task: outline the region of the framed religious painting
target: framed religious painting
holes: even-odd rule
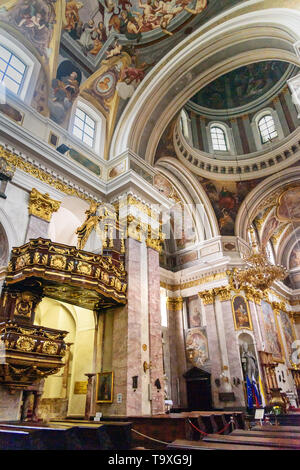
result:
[[[279,362],[284,363],[284,349],[280,332],[277,316],[273,310],[271,304],[263,300],[261,302],[261,308],[265,335],[264,339],[266,348],[266,352],[271,353],[275,362]]]
[[[293,323],[288,313],[284,311],[280,310],[279,313],[282,328],[284,340],[285,340],[286,350],[288,358],[290,365],[292,365],[292,355],[294,351],[293,344],[296,339],[296,334],[295,332]]]
[[[232,307],[235,329],[237,330],[242,329],[246,329],[253,330],[250,312],[249,307],[247,300],[243,296],[239,295],[237,295],[232,298]]]
[[[102,372],[97,374],[96,396],[96,402],[99,403],[112,403],[113,401],[113,372]]]

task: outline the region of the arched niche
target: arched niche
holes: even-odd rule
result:
[[[64,418],[68,415],[74,415],[83,416],[85,411],[86,395],[74,393],[75,382],[85,382],[87,379],[85,375],[93,370],[94,352],[94,341],[96,326],[96,319],[93,311],[48,298],[44,298],[36,309],[35,324],[41,326],[69,332],[65,339],[69,346],[69,352],[67,352],[65,360],[66,366],[60,369],[60,371],[54,375],[49,376],[45,381],[43,394],[41,404],[41,413],[45,419],[62,417],[60,418]]]
[[[254,376],[256,383],[258,383],[259,375],[259,365],[254,338],[250,333],[243,332],[238,335],[238,340],[240,355],[241,362],[244,379],[245,382],[248,374],[249,379],[252,381],[252,376]]]

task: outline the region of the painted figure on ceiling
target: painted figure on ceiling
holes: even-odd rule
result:
[[[50,53],[49,48],[56,16],[55,11],[55,5],[56,0],[35,0],[31,1],[27,0],[21,0],[7,13],[1,15],[4,21],[8,21],[13,26],[17,28],[33,45],[37,50],[47,61]]]
[[[81,33],[80,38],[78,41],[82,47],[83,48],[83,52],[86,54],[92,49],[94,45],[93,34],[95,30],[95,25],[94,20],[89,20],[88,23],[85,23],[82,28],[82,32]]]
[[[77,26],[80,21],[79,12],[79,10],[83,7],[83,3],[72,0],[68,0],[66,4],[66,8],[65,13],[67,23],[65,27],[65,29],[69,32],[76,29]]]
[[[68,111],[70,110],[74,101],[77,97],[79,93],[79,87],[81,80],[81,71],[70,61],[63,61],[60,65],[58,69],[56,78],[52,80],[52,86],[48,102],[50,114],[50,118],[54,120],[57,124],[64,125]]]
[[[93,46],[89,53],[93,55],[97,55],[99,51],[100,51],[104,44],[107,39],[107,35],[105,26],[103,22],[102,21],[98,23],[98,27],[97,28],[93,30],[91,38],[92,38],[93,42]]]

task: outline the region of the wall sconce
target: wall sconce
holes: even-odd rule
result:
[[[151,361],[148,365],[147,361],[144,361],[143,365],[143,369],[145,373],[146,373],[148,369],[151,369],[152,365]]]

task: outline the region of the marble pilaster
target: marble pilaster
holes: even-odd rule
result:
[[[219,401],[219,396],[220,388],[215,384],[215,379],[220,379],[222,372],[222,361],[219,342],[215,312],[215,308],[213,302],[208,304],[204,305],[206,320],[207,335],[209,348],[209,355],[211,363],[211,380],[212,400],[214,408],[219,408],[224,405]]]
[[[245,401],[243,387],[242,385],[243,381],[243,373],[241,365],[239,347],[237,335],[234,325],[231,301],[222,301],[222,310],[224,322],[224,330],[226,341],[229,366],[230,377],[233,378],[234,377],[240,379],[240,385],[232,387],[232,391],[234,392],[235,396],[235,402],[226,402],[224,406],[234,407],[238,407],[245,406]]]
[[[150,379],[152,395],[152,414],[159,414],[164,412],[164,381],[162,339],[161,317],[160,304],[160,281],[159,258],[159,252],[148,247],[148,294],[149,316],[149,342],[151,367],[150,372]]]
[[[182,309],[183,305],[181,297],[180,299],[169,299],[167,305],[169,324],[169,346],[171,353],[170,358],[171,376],[170,380],[171,384],[171,398],[173,402],[173,406],[179,408],[187,408],[187,395],[186,382],[183,376],[183,374],[187,372],[187,364],[185,350],[184,328],[183,323],[183,313]]]

